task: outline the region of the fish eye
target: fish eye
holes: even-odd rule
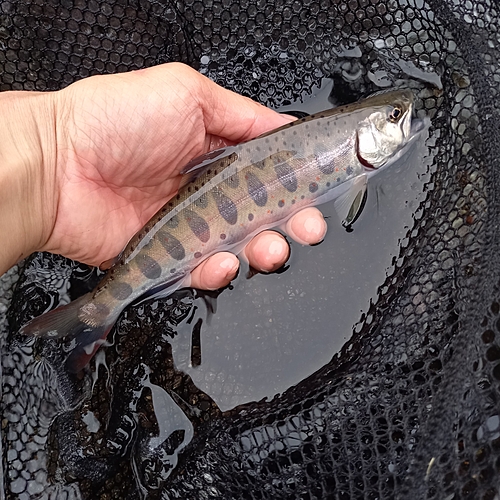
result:
[[[400,118],[403,112],[402,112],[401,108],[397,107],[395,107],[392,111],[389,116],[390,121],[395,122]]]

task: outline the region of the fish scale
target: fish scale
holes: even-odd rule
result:
[[[129,243],[116,263],[94,291],[69,304],[37,318],[23,328],[23,333],[56,337],[70,335],[76,338],[75,349],[68,359],[68,366],[75,371],[82,368],[103,342],[124,307],[147,293],[168,295],[180,287],[189,285],[189,273],[204,259],[222,250],[240,250],[248,240],[259,231],[281,224],[302,208],[337,198],[356,212],[361,198],[350,197],[350,190],[365,193],[367,172],[386,164],[411,140],[410,128],[413,94],[409,91],[394,91],[369,98],[363,101],[306,117],[245,143],[212,151],[187,165],[179,193],[160,209]],[[361,179],[366,182],[356,184]]]

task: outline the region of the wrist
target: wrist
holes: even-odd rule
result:
[[[56,159],[55,116],[52,93],[24,92],[13,92],[0,93],[0,229],[3,235],[3,244],[0,250],[0,274],[24,257],[43,247],[50,235],[56,215],[57,197],[55,170]]]

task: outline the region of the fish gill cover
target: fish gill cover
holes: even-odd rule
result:
[[[62,258],[39,254],[2,278],[2,439],[3,495],[8,499],[202,498],[469,499],[492,500],[500,496],[500,239],[498,187],[500,148],[499,90],[500,8],[496,1],[406,0],[184,2],[67,0],[21,1],[0,2],[0,89],[56,90],[89,75],[127,71],[170,61],[185,61],[222,85],[276,108],[313,94],[324,77],[333,80],[332,102],[344,103],[383,88],[410,87],[417,93],[417,113],[433,119],[428,144],[431,163],[422,203],[412,209],[413,221],[402,240],[392,266],[353,331],[341,331],[348,339],[340,350],[327,353],[328,362],[272,399],[223,408],[214,399],[243,391],[241,384],[209,372],[205,381],[213,390],[202,390],[174,358],[179,325],[191,321],[191,366],[204,366],[203,334],[193,308],[194,293],[187,291],[165,300],[130,307],[118,323],[112,346],[100,352],[93,365],[94,374],[77,379],[62,368],[68,347],[49,340],[21,339],[15,335],[20,325],[60,301],[80,295],[96,283],[96,273]],[[312,317],[317,296],[299,302]],[[330,296],[329,307],[334,309],[336,296]],[[336,266],[330,259],[323,266]]]

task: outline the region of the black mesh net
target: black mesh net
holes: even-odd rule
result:
[[[410,87],[416,89],[418,113],[430,115],[434,140],[428,144],[434,164],[426,199],[417,212],[394,268],[352,337],[327,365],[273,400],[244,405],[224,412],[172,362],[171,342],[178,324],[190,315],[195,292],[187,291],[165,300],[162,307],[146,303],[128,309],[118,324],[114,346],[92,366],[112,366],[107,377],[72,378],[61,369],[64,350],[48,341],[20,340],[14,335],[20,325],[70,293],[73,298],[96,283],[97,273],[58,257],[39,255],[24,264],[11,302],[11,281],[4,280],[11,334],[3,343],[3,462],[5,498],[101,498],[196,498],[475,499],[500,499],[500,323],[498,189],[500,146],[499,92],[500,8],[495,0],[368,0],[184,1],[13,0],[0,2],[0,89],[55,90],[90,75],[132,70],[170,61],[184,61],[222,85],[271,106],[284,106],[310,93],[323,78],[332,78],[334,102],[347,102],[385,87]],[[153,410],[160,386],[180,410],[168,415],[178,426],[163,441],[157,437],[166,429]],[[151,388],[138,396],[138,384]],[[107,423],[92,429],[92,419]]]

